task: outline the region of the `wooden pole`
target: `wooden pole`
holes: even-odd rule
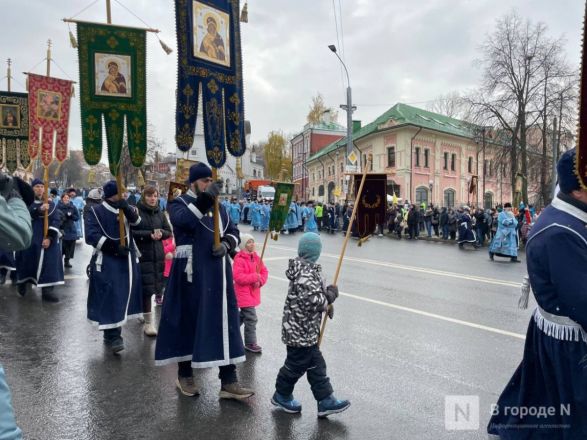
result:
[[[49,178],[49,167],[44,165],[44,184],[45,190],[43,199],[43,203],[48,204]],[[51,47],[52,43],[50,39],[48,41],[47,55],[46,74],[48,78],[50,76],[51,54]],[[49,221],[48,217],[49,213],[47,208],[44,212],[44,238],[46,239],[48,236],[48,227]],[[39,137],[40,148],[38,153],[40,158],[42,155],[42,137]],[[50,140],[51,144],[51,160],[53,153],[53,139]]]
[[[336,286],[340,272],[346,249],[349,240],[351,235],[352,227],[354,221],[357,213],[358,207],[364,184],[366,180],[367,174],[367,170],[370,168],[368,164],[364,169],[360,185],[357,194],[353,208],[352,214],[350,219],[342,249],[339,258],[334,278],[334,280],[332,284]],[[318,347],[320,347],[323,337],[325,330],[326,325],[328,318],[328,313],[325,313],[322,323],[318,343]],[[328,308],[330,309],[333,305],[329,305]]]
[[[10,92],[11,92],[11,60],[12,59],[8,58],[7,63],[8,67],[7,68],[7,91]]]
[[[262,251],[260,258],[261,262],[263,259],[263,258],[266,247],[270,233],[270,232],[269,228],[268,230],[265,237],[263,246]]]
[[[106,0],[107,21],[108,24],[111,24],[112,22],[111,9],[111,2],[110,0]]]
[[[214,219],[214,245],[219,247],[220,243],[220,229],[219,222],[220,218],[219,209],[219,201],[217,196],[214,203],[214,213],[213,211]],[[212,172],[213,184],[215,184],[218,178],[218,172],[217,168],[212,167]]]

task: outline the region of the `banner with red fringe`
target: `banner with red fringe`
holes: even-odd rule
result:
[[[29,153],[32,160],[36,159],[40,151],[42,164],[48,167],[53,159],[53,145],[55,137],[55,158],[62,163],[67,157],[67,146],[70,103],[73,87],[72,81],[33,74],[28,74],[29,102]]]

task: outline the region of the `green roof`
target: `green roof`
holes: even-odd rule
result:
[[[471,123],[446,116],[401,103],[398,103],[385,112],[372,122],[353,133],[353,140],[355,141],[377,132],[401,126],[410,125],[445,133],[451,135],[468,138],[473,138],[477,127]],[[342,146],[346,145],[346,137],[341,139],[327,146],[308,158],[308,161],[314,160],[334,151]]]

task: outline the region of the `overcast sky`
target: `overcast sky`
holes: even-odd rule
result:
[[[342,33],[339,27],[340,52],[348,66],[353,92],[353,102],[358,108],[353,117],[368,123],[399,101],[426,108],[426,102],[450,91],[471,89],[477,85],[481,73],[473,64],[485,35],[493,30],[497,19],[515,8],[521,16],[547,24],[550,37],[566,37],[565,49],[568,59],[574,66],[579,64],[584,2],[576,0],[249,0],[249,23],[242,25],[246,118],[252,122],[252,142],[263,141],[271,130],[281,130],[287,134],[294,134],[302,129],[313,96],[320,91],[328,106],[336,107],[344,102],[346,82],[337,59],[326,46],[337,43],[333,4],[342,17]],[[42,75],[45,71],[44,62],[31,69],[44,59],[48,37],[54,41],[53,57],[64,72],[54,65],[51,74],[78,81],[77,52],[69,46],[68,27],[61,19],[76,14],[92,2],[87,0],[23,0],[2,8],[0,23],[4,43],[1,50],[2,64],[9,57],[13,59],[13,91],[24,91],[25,77],[20,72],[31,70]],[[148,117],[155,130],[154,135],[163,140],[168,150],[174,150],[174,124],[177,51],[167,57],[153,35],[149,35],[147,52],[148,88]],[[170,0],[119,0],[151,26],[161,30],[161,38],[175,50],[174,2]],[[73,100],[69,134],[70,149],[82,148],[78,92]],[[113,23],[142,26],[141,22],[112,0]],[[105,1],[101,0],[77,17],[82,20],[105,22]],[[345,126],[345,112],[339,111],[339,121]],[[6,79],[2,79],[0,88],[6,90]]]

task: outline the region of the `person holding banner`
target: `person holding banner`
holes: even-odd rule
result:
[[[41,288],[43,301],[52,302],[60,302],[57,296],[53,291],[55,285],[64,285],[64,272],[60,237],[61,215],[56,204],[50,200],[46,203],[42,202],[46,187],[41,179],[34,179],[31,184],[35,195],[35,200],[29,207],[33,228],[33,237],[29,248],[16,253],[17,287],[19,296],[24,296],[27,291],[27,283],[32,283]],[[44,222],[45,212],[48,212],[48,224],[47,237],[44,233]]]
[[[142,288],[138,262],[138,251],[129,227],[138,225],[141,221],[137,208],[129,205],[125,199],[119,197],[116,180],[111,180],[103,186],[104,203],[91,207],[86,217],[86,243],[95,248],[90,263],[90,274],[87,309],[87,319],[98,325],[103,334],[104,343],[115,354],[124,349],[121,326],[131,317],[142,317]],[[125,224],[123,245],[121,241],[118,215],[124,212]]]
[[[316,263],[321,253],[322,245],[319,234],[309,232],[305,232],[298,243],[298,257],[290,260],[286,275],[290,282],[284,308],[282,323],[282,342],[287,346],[287,358],[276,379],[276,390],[270,402],[288,413],[300,413],[303,407],[293,396],[294,387],[299,379],[306,373],[317,404],[319,418],[347,410],[350,405],[349,400],[340,400],[335,397],[326,369],[326,364],[318,345],[322,313],[328,310],[328,316],[332,319],[334,311],[333,307],[329,307],[339,295],[338,288],[334,285],[324,286],[321,266]]]
[[[220,189],[218,183],[213,182],[211,169],[202,162],[190,167],[189,178],[190,190],[169,203],[168,210],[176,242],[176,254],[165,295],[156,346],[155,357],[156,366],[178,363],[178,375],[175,385],[183,395],[194,396],[200,393],[194,381],[192,368],[202,368],[219,367],[219,378],[221,382],[220,398],[242,400],[252,396],[255,391],[239,386],[235,365],[246,360],[243,342],[240,332],[239,315],[233,282],[232,269],[228,256],[239,244],[239,231],[232,222],[224,206],[218,205],[219,222],[221,239],[219,245],[214,244],[215,229],[213,211]]]

